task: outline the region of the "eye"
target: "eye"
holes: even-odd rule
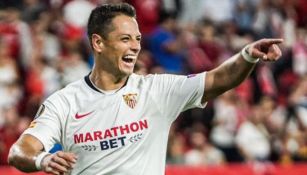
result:
[[[129,37],[124,37],[120,39],[122,40],[120,41],[127,42],[129,41]]]
[[[137,37],[136,40],[140,42],[141,41],[141,37]]]

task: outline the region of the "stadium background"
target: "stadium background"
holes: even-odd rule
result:
[[[182,113],[174,124],[170,132],[167,159],[167,175],[203,174],[307,174],[307,34],[307,0],[128,0],[124,1],[133,4],[137,11],[139,26],[143,36],[142,49],[135,71],[140,74],[159,73],[191,74],[212,69],[230,56],[238,52],[245,44],[261,38],[276,37],[284,38],[285,42],[281,45],[283,57],[275,63],[259,63],[249,79],[240,86],[209,102],[205,109],[194,109]],[[9,148],[29,125],[42,101],[53,92],[69,83],[82,77],[90,71],[93,61],[85,29],[87,18],[91,9],[98,4],[120,2],[120,0],[6,0],[0,2],[0,174],[22,174],[7,165],[7,156]],[[60,145],[55,145],[54,151],[60,149]]]

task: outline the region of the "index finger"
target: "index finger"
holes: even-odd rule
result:
[[[275,38],[271,39],[263,39],[262,42],[267,45],[278,44],[282,43],[284,40],[281,38]]]

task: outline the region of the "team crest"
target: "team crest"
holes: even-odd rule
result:
[[[137,99],[137,94],[135,93],[128,93],[130,94],[123,95],[123,98],[125,102],[129,107],[133,109],[136,105],[137,101],[136,97]]]

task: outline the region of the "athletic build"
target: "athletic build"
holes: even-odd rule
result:
[[[259,59],[266,61],[274,61],[280,58],[281,52],[277,45],[283,41],[279,39],[263,39],[250,44],[241,51],[213,70],[199,74],[186,76],[170,75],[152,75],[144,76],[132,74],[140,48],[141,35],[138,28],[133,7],[127,4],[101,5],[93,10],[89,19],[88,28],[88,34],[94,54],[95,63],[91,73],[83,79],[73,83],[50,96],[42,105],[31,125],[11,148],[9,156],[9,163],[24,172],[42,171],[53,174],[125,174],[141,175],[164,174],[167,141],[170,125],[182,111],[196,107],[203,107],[207,101],[240,84],[250,73]],[[48,154],[49,150],[54,143],[59,143],[63,144],[63,150],[53,154]]]

